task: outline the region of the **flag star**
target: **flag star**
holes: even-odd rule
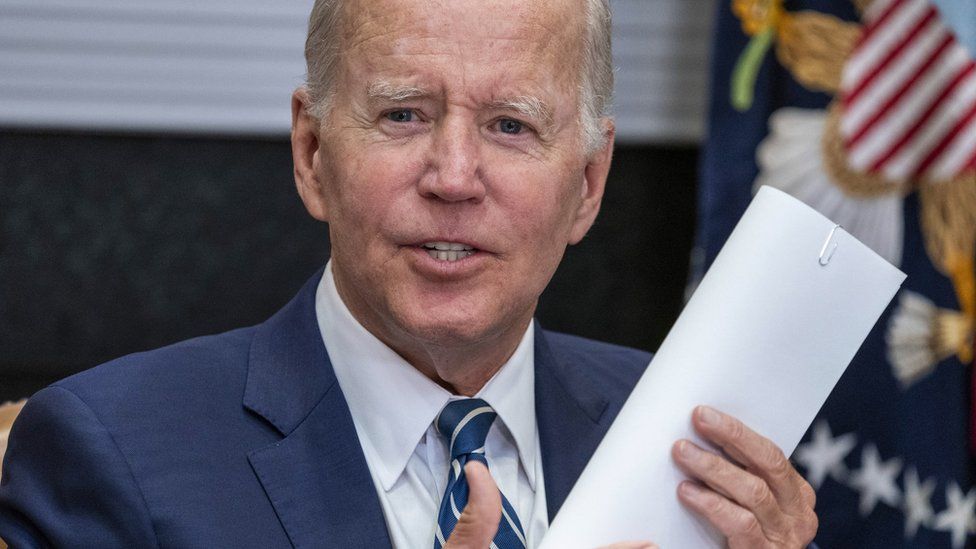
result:
[[[862,451],[862,468],[853,472],[850,477],[850,485],[861,492],[859,509],[861,516],[867,516],[872,512],[879,500],[892,507],[897,507],[901,498],[901,494],[895,480],[902,467],[902,461],[899,457],[882,462],[878,450],[874,444],[867,444]]]
[[[963,547],[968,534],[976,533],[976,518],[974,518],[974,509],[976,509],[976,490],[971,489],[965,496],[954,480],[947,488],[947,508],[935,516],[934,529],[951,532],[952,548],[957,549]]]
[[[905,537],[910,540],[914,538],[919,526],[930,527],[934,515],[930,500],[936,486],[935,478],[929,478],[920,484],[916,468],[912,468],[906,471],[904,478],[905,483],[903,509],[905,516]]]
[[[847,470],[844,464],[844,459],[857,444],[856,437],[853,433],[847,433],[833,438],[828,422],[821,420],[816,424],[810,441],[799,446],[793,455],[793,459],[805,469],[808,480],[815,489],[819,489],[828,475],[840,482],[844,480]]]

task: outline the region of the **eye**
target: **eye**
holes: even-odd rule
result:
[[[503,119],[499,121],[499,130],[503,133],[509,134],[516,135],[522,132],[523,128],[523,124],[517,120],[509,119]]]
[[[413,111],[408,109],[403,109],[390,112],[385,115],[386,118],[391,121],[401,123],[406,123],[414,121],[415,116]]]

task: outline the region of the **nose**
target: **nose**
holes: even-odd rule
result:
[[[448,116],[435,129],[435,134],[432,143],[429,162],[430,169],[421,180],[418,191],[425,197],[438,199],[447,202],[462,202],[466,201],[479,202],[485,197],[486,191],[483,179],[481,154],[477,125],[465,120],[460,116]]]

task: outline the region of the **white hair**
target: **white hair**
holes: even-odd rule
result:
[[[611,37],[611,14],[608,0],[584,0],[586,14],[579,96],[580,123],[585,152],[590,154],[600,150],[605,144],[607,139],[602,121],[609,116],[614,82]],[[343,0],[316,0],[310,15],[305,51],[307,69],[306,86],[310,99],[309,113],[318,118],[322,118],[327,114],[333,93],[339,55]]]

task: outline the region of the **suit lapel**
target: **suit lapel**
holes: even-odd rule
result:
[[[535,340],[536,398],[536,412],[542,455],[548,516],[551,522],[609,427],[611,420],[606,413],[610,400],[598,392],[593,381],[582,372],[579,365],[558,357],[549,346],[543,331],[537,324]]]
[[[273,425],[284,437],[272,445],[249,452],[248,458],[292,544],[296,547],[392,547],[383,514],[345,398],[339,388],[318,328],[314,304],[320,270],[288,305],[256,330],[250,353],[244,406]],[[601,394],[581,366],[552,352],[542,329],[537,324],[535,340],[535,377],[536,411],[541,447],[548,514],[551,522],[613,420],[607,412],[610,399]]]
[[[391,547],[380,503],[365,460],[346,401],[338,385],[318,328],[314,305],[316,288],[321,275],[320,270],[289,304],[257,329],[251,348],[244,406],[268,421],[283,435],[282,439],[267,447],[250,451],[248,458],[292,544],[296,547]]]

